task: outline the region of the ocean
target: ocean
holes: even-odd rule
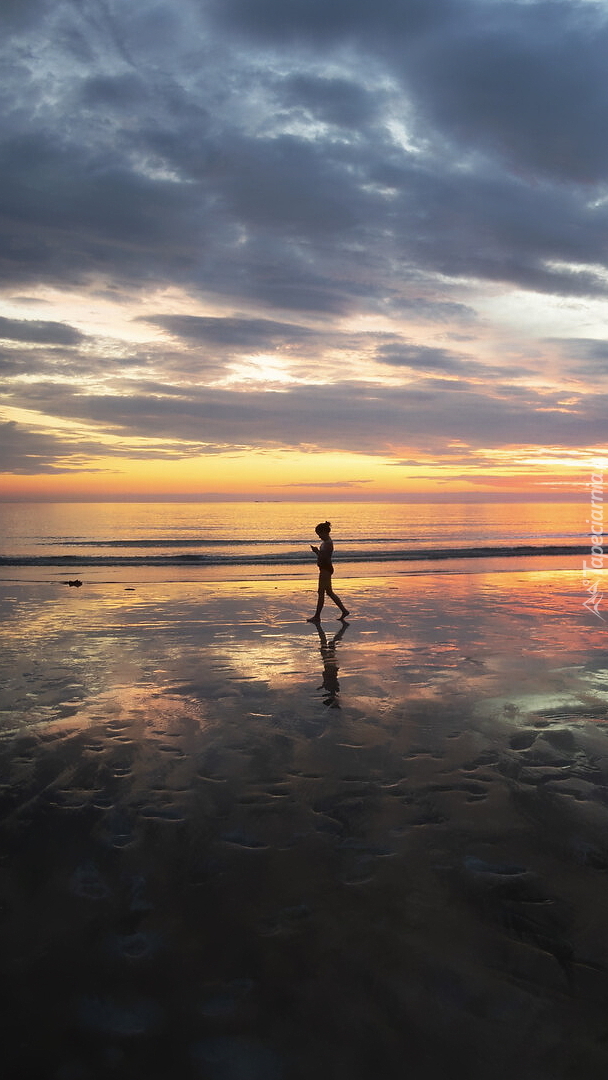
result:
[[[561,565],[572,566],[572,559],[588,551],[588,508],[582,503],[466,503],[328,502],[324,503],[262,502],[15,503],[2,505],[3,537],[0,549],[0,577],[11,580],[83,575],[96,579],[153,570],[155,579],[229,578],[242,575],[301,575],[315,568],[310,544],[316,542],[314,524],[327,518],[332,522],[336,568],[342,573],[382,573],[389,562],[402,572],[427,571],[432,564],[472,573],[489,559],[498,570],[497,558],[522,566],[521,559],[561,558]]]

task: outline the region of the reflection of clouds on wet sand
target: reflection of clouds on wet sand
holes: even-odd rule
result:
[[[401,1075],[404,1059],[416,1073],[566,1078],[561,1062],[574,1060],[586,1076],[604,1066],[608,955],[603,924],[608,896],[608,701],[608,655],[594,625],[581,619],[573,576],[545,577],[539,606],[537,579],[499,574],[467,582],[450,575],[349,582],[361,616],[335,634],[308,624],[289,583],[138,586],[134,594],[116,586],[85,587],[69,597],[50,587],[13,586],[3,632],[8,661],[1,698],[3,950],[14,996],[10,1011],[15,1053],[37,1075],[95,1076],[100,1069],[135,1078],[165,1075],[279,1077]]]

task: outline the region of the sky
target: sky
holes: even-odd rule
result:
[[[5,500],[137,498],[385,499],[573,498],[606,462],[608,401],[608,154],[608,0],[88,0],[4,0],[0,7],[1,77],[0,286],[0,498]]]

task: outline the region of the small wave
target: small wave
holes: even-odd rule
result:
[[[293,566],[314,565],[314,560],[309,556],[305,557],[301,552],[279,553],[267,552],[263,555],[247,554],[196,554],[192,553],[161,555],[62,555],[24,556],[0,556],[0,567],[16,566],[63,567],[112,566],[233,566]],[[579,544],[537,545],[523,545],[403,549],[384,552],[350,552],[341,550],[339,564],[354,563],[372,563],[418,561],[432,561],[453,559],[509,558],[537,556],[584,555],[589,553],[589,546]]]
[[[171,538],[167,537],[151,538],[129,538],[97,539],[50,537],[38,543],[44,547],[128,549],[201,549],[223,547],[235,548],[263,546],[265,548],[298,546],[302,545],[302,538],[213,538]],[[425,543],[425,537],[414,535],[404,536],[340,537],[339,544],[342,552],[345,545],[353,544],[359,547],[368,545]],[[510,547],[528,541],[546,543],[553,540],[578,539],[578,534],[543,534],[542,537],[533,533],[514,534],[507,539],[511,541]],[[474,541],[481,543],[489,537],[476,536]]]

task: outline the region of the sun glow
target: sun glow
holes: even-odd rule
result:
[[[236,388],[254,386],[258,389],[278,390],[305,381],[294,376],[290,370],[290,362],[280,357],[263,354],[242,357],[238,362],[228,364],[228,374],[213,384],[219,387],[229,387]]]

